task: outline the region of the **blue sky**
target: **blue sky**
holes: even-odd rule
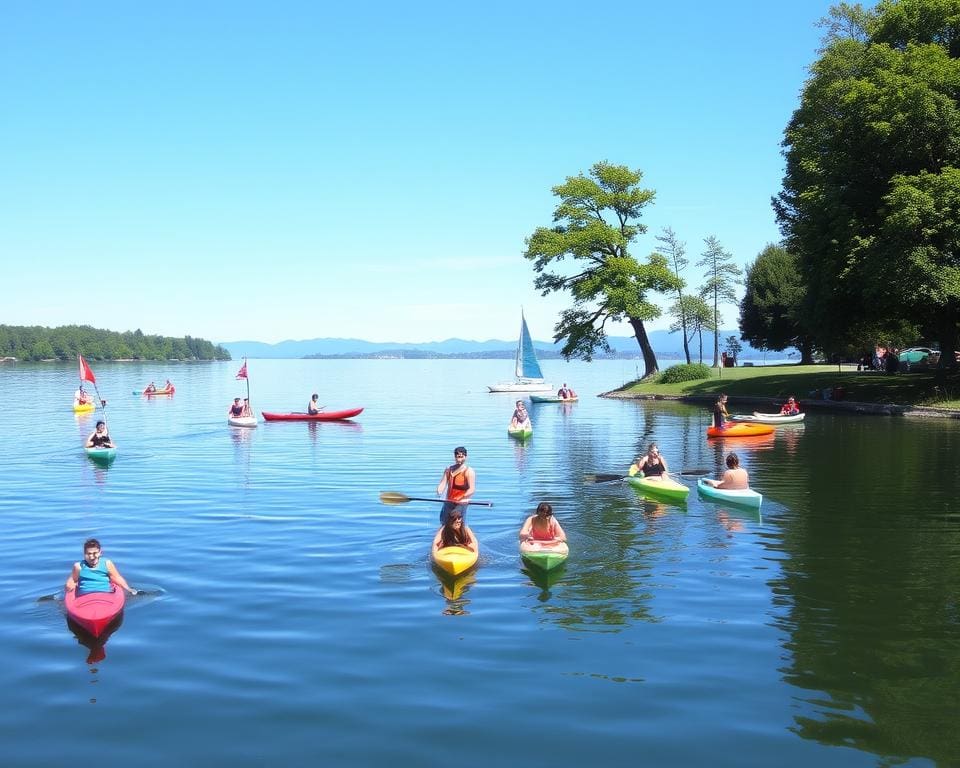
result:
[[[378,341],[515,338],[522,305],[535,338],[548,338],[567,297],[541,297],[533,287],[534,272],[522,255],[526,236],[550,222],[556,201],[549,189],[602,159],[640,169],[656,196],[632,252],[642,257],[656,246],[654,235],[669,225],[686,244],[691,264],[699,258],[705,237],[713,235],[744,265],[779,235],[769,203],[783,179],[780,141],[819,45],[828,2],[745,0],[717,3],[627,1],[540,2],[332,4],[279,0],[269,3],[202,2],[5,3],[0,14],[0,250],[3,262],[1,324],[54,326],[72,324],[228,341],[352,337]],[[736,326],[736,308],[727,307],[724,327]],[[686,279],[696,287],[703,278],[692,266]]]

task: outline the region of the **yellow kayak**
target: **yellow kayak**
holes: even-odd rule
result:
[[[456,546],[445,547],[432,552],[432,559],[435,564],[444,571],[455,576],[468,570],[476,564],[478,559],[478,544],[476,550],[470,550],[464,547]]]
[[[88,413],[94,411],[96,406],[93,402],[81,404],[73,404],[73,411],[76,413]]]

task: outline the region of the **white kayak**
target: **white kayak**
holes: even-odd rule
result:
[[[228,423],[230,426],[239,427],[252,428],[257,427],[258,422],[255,416],[238,417],[228,416]]]
[[[731,420],[741,422],[748,422],[773,425],[782,424],[798,423],[804,421],[805,413],[801,413],[793,415],[785,415],[754,412],[753,415],[735,415],[731,416]]]
[[[705,478],[701,478],[698,482],[698,490],[700,494],[714,500],[727,502],[758,509],[761,507],[762,499],[761,494],[751,489],[736,490],[718,489],[707,483]]]

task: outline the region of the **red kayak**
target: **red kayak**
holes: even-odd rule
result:
[[[361,408],[348,409],[337,411],[324,411],[317,414],[297,413],[281,413],[261,412],[265,421],[330,421],[347,420],[361,413],[365,409]]]
[[[95,637],[99,637],[120,613],[123,609],[125,601],[124,590],[114,585],[113,592],[99,592],[87,593],[78,597],[75,590],[66,592],[64,600],[67,616]]]

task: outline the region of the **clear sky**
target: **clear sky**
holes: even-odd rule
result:
[[[639,169],[656,194],[632,253],[642,257],[656,246],[654,235],[668,225],[686,242],[691,265],[701,256],[704,238],[713,234],[744,265],[780,236],[769,204],[783,177],[780,141],[818,48],[829,1],[732,0],[725,3],[639,0],[362,3],[181,1],[150,3],[55,1],[50,3],[4,3],[0,19],[0,324],[53,326],[71,324],[227,341],[351,337],[379,341],[516,338],[522,305],[535,338],[549,338],[567,296],[540,297],[523,254],[525,237],[553,220],[553,186],[603,160]],[[726,308],[724,327],[736,327],[736,308]],[[687,281],[698,287],[703,277],[692,267]]]

